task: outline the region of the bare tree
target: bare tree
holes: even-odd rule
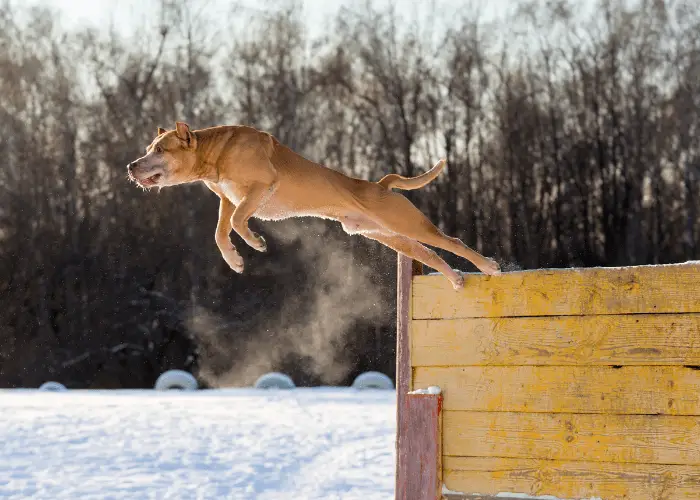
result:
[[[65,30],[52,11],[0,1],[0,332],[0,386],[37,385],[49,377],[88,387],[148,387],[162,370],[176,366],[200,373],[210,382],[246,383],[255,369],[285,369],[304,383],[346,383],[361,369],[377,368],[393,374],[392,316],[394,253],[371,241],[343,235],[335,223],[302,221],[266,225],[270,252],[264,256],[241,245],[251,271],[241,276],[230,273],[213,243],[217,199],[197,185],[146,193],[127,182],[124,166],[152,140],[156,129],[182,119],[199,128],[226,123],[247,123],[269,131],[301,153],[350,175],[374,180],[391,171],[413,176],[446,155],[448,171],[420,192],[406,193],[444,230],[508,264],[527,268],[675,262],[697,257],[700,201],[700,15],[691,0],[600,1],[591,12],[579,12],[576,2],[522,2],[512,17],[487,24],[469,9],[439,26],[428,21],[440,15],[409,18],[394,5],[383,8],[366,4],[339,13],[320,34],[307,31],[300,2],[293,0],[254,12],[236,7],[230,15],[234,28],[210,16],[206,0],[147,0],[158,15],[144,21],[135,34],[91,29]],[[464,261],[446,255],[453,266],[465,266]]]

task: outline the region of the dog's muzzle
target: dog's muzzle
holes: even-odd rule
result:
[[[163,171],[161,167],[149,168],[144,172],[143,164],[139,170],[138,160],[127,164],[127,170],[129,178],[133,181],[144,187],[151,187],[157,185],[163,176]]]

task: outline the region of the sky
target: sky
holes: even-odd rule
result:
[[[419,29],[431,33],[439,39],[439,33],[447,26],[468,16],[472,20],[476,15],[481,22],[498,21],[492,40],[497,42],[516,41],[526,50],[538,46],[539,38],[531,39],[531,28],[514,25],[509,20],[523,1],[544,5],[557,0],[292,0],[303,4],[303,16],[307,23],[307,33],[311,39],[328,34],[327,21],[334,21],[341,6],[361,12],[366,4],[370,3],[380,8],[393,2],[400,17],[417,24]],[[13,0],[19,4],[29,5],[43,4],[59,10],[62,27],[70,29],[88,25],[107,30],[114,28],[116,32],[131,40],[146,40],[140,33],[154,33],[153,28],[158,25],[162,2],[173,2],[177,0]],[[200,9],[205,9],[203,18],[212,20],[218,28],[212,28],[219,35],[218,29],[229,30],[244,30],[248,21],[255,13],[288,4],[290,0],[186,0],[197,18]],[[586,14],[601,0],[563,0],[573,5],[575,14]],[[556,38],[557,34],[553,31],[549,34]],[[637,0],[622,0],[629,3]]]
[[[134,21],[138,22],[158,13],[148,11],[151,6],[160,4],[157,0],[124,0],[117,2],[110,0],[32,0],[26,3],[47,4],[62,11],[62,19],[71,26],[90,24],[100,26],[108,26],[113,19],[116,27],[127,30],[133,26]],[[411,12],[417,8],[428,8],[433,2],[438,9],[449,17],[467,9],[471,5],[479,3],[485,17],[502,14],[512,8],[514,4],[513,0],[396,0],[397,8]],[[313,26],[321,26],[325,18],[336,13],[340,6],[362,5],[365,0],[303,0],[305,16],[313,31]],[[221,16],[227,15],[234,4],[241,4],[251,9],[261,9],[280,2],[280,0],[199,0],[190,2],[194,6],[207,5],[211,11]],[[377,4],[384,4],[386,0],[371,0]],[[578,0],[588,4],[594,0]]]

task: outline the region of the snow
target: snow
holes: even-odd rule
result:
[[[210,499],[340,499],[385,500],[394,498],[395,391],[361,390],[346,388],[302,388],[293,390],[226,389],[190,392],[122,391],[86,391],[42,392],[34,390],[0,390],[0,498],[21,499]]]
[[[571,499],[564,499],[549,495],[532,496],[528,494],[504,492],[489,496],[493,498],[507,500],[518,500],[522,499],[527,500],[573,500]],[[448,500],[453,497],[457,497],[461,500],[468,500],[471,498],[482,498],[489,495],[481,494],[467,494],[449,489],[443,484],[441,492],[444,497]],[[596,497],[592,497],[589,499],[581,499],[584,500],[603,500],[600,498]]]
[[[409,391],[408,394],[412,394],[433,395],[437,395],[441,394],[441,390],[440,387],[436,386],[429,386],[428,388],[422,389],[416,389],[412,391]]]
[[[593,270],[602,270],[609,271],[614,270],[619,271],[633,269],[654,267],[655,268],[682,267],[691,267],[700,266],[700,260],[690,260],[682,262],[665,264],[648,264],[629,266],[604,266],[582,267],[556,268],[543,268],[522,270],[504,271],[500,274],[505,274],[547,272],[575,271],[582,272],[589,272]],[[465,275],[482,275],[482,273],[465,271],[453,268],[454,271]],[[425,275],[439,275],[442,273],[436,272],[430,272]]]

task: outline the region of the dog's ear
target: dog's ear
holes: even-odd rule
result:
[[[195,145],[195,139],[190,129],[189,125],[183,122],[176,122],[176,133],[178,137],[182,140],[186,142],[188,147],[193,148]]]
[[[157,131],[157,135],[159,136],[165,133],[166,131],[167,130],[161,127],[158,127]]]

